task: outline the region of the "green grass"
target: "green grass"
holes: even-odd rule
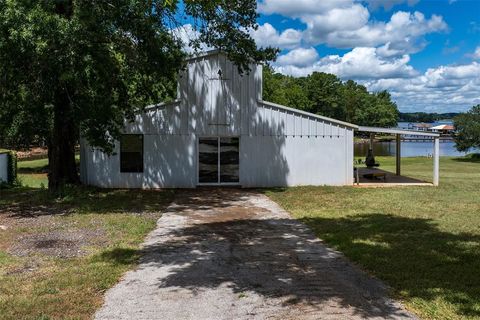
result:
[[[365,270],[383,280],[393,288],[393,294],[406,303],[407,307],[424,319],[480,319],[480,160],[474,156],[463,158],[440,158],[441,178],[439,187],[356,188],[348,187],[302,187],[267,191],[268,195],[296,217],[310,226],[318,236],[331,246],[339,250]],[[402,162],[402,174],[431,181],[432,171],[432,159],[422,158],[404,158]],[[378,157],[383,169],[394,171],[394,158]]]
[[[47,190],[22,187],[0,191],[0,224],[8,225],[8,229],[0,232],[0,319],[90,319],[94,313],[101,305],[104,292],[118,281],[122,274],[134,266],[139,254],[139,245],[149,231],[153,229],[165,206],[169,204],[173,195],[173,191],[103,190],[81,187],[65,190],[61,198],[52,196]],[[83,230],[96,230],[99,236],[92,236],[94,241],[84,248],[86,255],[70,258],[61,258],[44,254],[40,252],[25,256],[15,256],[8,249],[24,237],[62,231],[79,232]]]
[[[48,179],[47,175],[48,165],[48,159],[37,159],[39,160],[19,161],[17,165],[18,169],[17,177],[19,181],[22,186],[34,188],[44,188],[48,186]]]
[[[47,173],[30,173],[28,174],[18,173],[18,179],[21,185],[25,187],[38,188],[46,188],[48,185],[48,180]]]
[[[40,173],[46,171],[48,168],[48,160],[49,159],[46,158],[42,159],[24,161],[19,161],[18,164],[18,168],[19,172],[29,173],[31,172]]]
[[[48,158],[43,158],[45,159],[41,159],[22,161],[18,161],[18,177],[20,184],[26,187],[37,188],[46,188],[48,185],[48,179],[47,175],[48,169]],[[76,161],[79,162],[79,155],[76,155]]]

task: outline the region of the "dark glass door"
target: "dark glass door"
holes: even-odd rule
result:
[[[239,138],[220,138],[220,183],[239,183]]]
[[[199,138],[199,166],[199,183],[204,184],[224,184],[239,183],[239,137],[223,137],[221,138]]]
[[[218,154],[218,138],[201,138],[199,141],[199,183],[218,183],[218,178],[219,174],[218,167],[219,163]]]

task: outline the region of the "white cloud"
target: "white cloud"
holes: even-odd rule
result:
[[[380,54],[381,48],[365,47],[358,47],[343,55],[332,55],[320,57],[314,48],[292,50],[288,53],[280,56],[274,66],[276,71],[293,76],[305,76],[315,71],[335,74],[344,80],[353,79],[367,86],[370,91],[388,90],[402,111],[451,112],[468,110],[472,106],[480,103],[480,63],[476,61],[466,64],[441,66],[429,69],[422,73],[415,70],[409,63],[410,59],[409,55],[390,57]]]
[[[292,50],[286,54],[279,56],[276,62],[277,65],[283,66],[306,67],[311,66],[317,59],[318,61],[319,56],[316,50],[312,47],[308,48],[299,48]]]
[[[304,44],[315,46],[321,44],[338,48],[370,47],[387,46],[385,54],[389,56],[414,53],[423,49],[426,44],[424,36],[430,33],[445,31],[449,28],[441,16],[433,15],[428,19],[420,12],[411,13],[400,11],[393,13],[389,21],[372,21],[369,11],[362,1],[356,0],[264,0],[258,4],[259,12],[266,14],[279,14],[286,17],[299,20],[305,25],[302,31],[303,42],[297,41],[297,46]],[[393,5],[405,2],[411,5],[416,4],[417,0],[372,0],[368,2],[370,6],[382,6],[390,9]],[[272,33],[273,39],[281,36]],[[292,42],[292,47],[296,45]],[[272,27],[273,31],[277,31]]]
[[[419,1],[420,0],[365,0],[368,4],[368,6],[374,10],[379,8],[382,7],[387,11],[391,10],[394,6],[401,4],[405,2],[410,6],[412,6],[416,5]]]
[[[173,34],[177,39],[181,40],[184,46],[184,50],[188,53],[193,53],[194,49],[191,45],[191,41],[198,39],[199,35],[200,35],[198,31],[194,29],[194,27],[190,24],[186,24],[184,25],[171,30]],[[211,48],[203,44],[201,44],[200,51],[206,51],[211,49]]]
[[[299,17],[307,13],[312,14],[320,14],[335,8],[343,8],[351,6],[354,0],[281,0],[264,0],[258,4],[258,11],[264,14],[280,14],[289,17]]]
[[[271,46],[275,47],[284,48],[292,48],[299,45],[301,41],[302,35],[300,31],[293,29],[287,29],[280,33],[269,23],[264,24],[259,26],[257,30],[251,30],[250,33],[255,40],[258,46],[263,47]]]
[[[471,54],[468,56],[470,56],[474,59],[476,59],[480,60],[480,46],[478,46],[475,51]]]
[[[369,47],[358,47],[342,56],[336,55],[332,55],[321,58],[311,63],[287,63],[293,60],[292,57],[299,56],[296,52],[290,55],[290,53],[279,57],[275,67],[278,72],[295,76],[304,76],[316,71],[336,74],[343,79],[368,79],[414,77],[417,73],[408,63],[411,58],[407,55],[400,57],[385,59],[381,56],[377,54],[377,49]],[[312,51],[316,49],[311,48],[307,50],[310,62],[314,55]],[[302,53],[307,56],[304,51],[306,49],[302,49]]]
[[[343,31],[352,31],[360,29],[367,24],[370,17],[369,11],[363,6],[355,3],[354,5],[347,7],[334,8],[323,13],[313,14],[310,13],[302,15],[301,19],[307,24],[307,30],[312,33],[319,34]]]
[[[421,12],[410,13],[399,11],[392,15],[390,21],[386,22],[367,23],[368,17],[365,12],[355,14],[356,18],[351,17],[350,22],[342,27],[340,26],[333,30],[329,30],[325,28],[325,20],[321,17],[317,16],[304,18],[307,23],[307,28],[304,33],[307,41],[313,44],[319,44],[323,43],[333,47],[342,48],[348,48],[362,46],[372,47],[388,45],[391,50],[395,50],[398,54],[413,53],[422,49],[425,44],[423,36],[429,33],[443,31],[447,30],[447,26],[442,17],[434,15],[428,20]],[[336,15],[332,11],[328,14]]]
[[[460,65],[440,66],[436,68],[430,68],[425,73],[412,78],[378,79],[364,81],[364,84],[372,91],[387,90],[391,92],[392,96],[396,101],[402,111],[450,112],[463,111],[467,110],[472,106],[480,103],[480,63],[476,62],[469,63],[471,64]]]

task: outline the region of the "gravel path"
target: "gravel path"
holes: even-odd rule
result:
[[[121,282],[107,292],[104,305],[96,314],[96,319],[330,319],[415,319],[400,304],[387,298],[387,289],[381,282],[368,276],[350,263],[339,253],[328,248],[303,224],[291,218],[288,213],[262,194],[251,191],[228,189],[203,189],[187,191],[179,191],[174,202],[158,222],[158,227],[145,240],[143,256],[137,269],[126,274]]]

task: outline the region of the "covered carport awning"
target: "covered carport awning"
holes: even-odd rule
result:
[[[401,175],[401,136],[407,136],[410,138],[429,138],[433,140],[433,185],[438,187],[439,181],[439,144],[440,134],[431,132],[427,132],[419,131],[390,128],[369,127],[365,126],[359,126],[357,131],[362,132],[367,132],[371,134],[379,133],[385,134],[396,135],[396,175]],[[371,144],[373,140],[373,136],[371,135]]]

